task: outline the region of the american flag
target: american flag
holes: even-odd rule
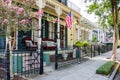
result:
[[[69,12],[66,17],[65,19],[67,27],[71,29],[72,27],[72,21],[71,12]]]

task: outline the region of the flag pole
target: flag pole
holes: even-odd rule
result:
[[[71,42],[70,48],[73,49],[73,45],[72,36],[72,17],[71,10],[67,15],[65,19],[67,28],[69,28],[71,32],[70,33],[70,44]]]

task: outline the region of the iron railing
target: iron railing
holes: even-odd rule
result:
[[[17,51],[13,51],[12,58],[13,63],[12,61],[13,65],[13,72],[16,76],[16,73],[18,75],[29,76],[37,74],[39,74],[40,64],[40,54],[39,54],[35,51],[31,51],[19,50],[15,50]]]
[[[0,80],[5,80],[6,78],[6,58],[5,51],[2,49],[0,49]]]
[[[77,46],[75,49],[71,49],[57,50],[57,49],[56,47],[55,61],[55,69],[57,69],[67,65],[70,64],[83,62],[83,61],[88,59],[102,54],[108,51],[112,50],[112,45],[90,45],[86,47],[81,47],[77,48]]]
[[[41,59],[43,59],[42,57],[40,60],[40,53],[39,53],[36,51],[19,50],[9,51],[9,52],[5,50],[0,50],[0,79],[3,80],[1,79],[6,80],[7,76],[10,73],[9,70],[10,65],[12,65],[12,69],[13,75],[20,76],[24,76],[26,77],[34,75],[40,74],[40,69],[44,69],[39,67],[41,66],[40,63]],[[78,63],[83,62],[84,58],[86,58],[86,56],[90,58],[100,55],[108,51],[111,51],[112,49],[112,45],[90,45],[86,47],[84,47],[73,49],[64,49],[58,50],[56,46],[56,50],[54,56],[56,56],[51,59],[55,58],[54,59],[55,63],[55,69],[57,69],[70,64]],[[9,55],[11,51],[12,52],[12,56],[10,58],[12,58],[11,60],[9,59]],[[10,62],[8,61],[12,61]],[[6,54],[7,53],[9,54]],[[44,57],[45,59],[45,56]],[[43,70],[42,71],[43,73]]]

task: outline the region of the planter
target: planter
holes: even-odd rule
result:
[[[110,80],[120,80],[120,67],[119,63],[117,67],[116,65],[116,70],[113,75],[113,76],[110,77]]]
[[[112,68],[112,72],[110,74],[106,75],[106,78],[108,78],[108,80],[120,80],[120,67],[119,63],[115,62],[114,66]],[[101,75],[104,76],[105,78],[105,75]]]

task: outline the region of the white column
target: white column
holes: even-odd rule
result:
[[[83,39],[82,38],[81,31],[81,25],[79,28],[79,40]]]
[[[16,50],[18,50],[18,31],[16,31]]]
[[[61,8],[56,6],[55,9],[56,12],[58,16],[57,27],[57,45],[59,51],[60,49],[60,16],[62,13],[62,12]]]
[[[39,22],[38,26],[39,24],[38,29],[38,37],[37,35],[38,38],[38,42],[37,40],[38,44],[38,49],[40,52],[41,44],[41,18],[39,18]],[[39,8],[39,10],[45,7],[46,3],[45,5],[45,1],[41,0],[36,0],[36,4]]]
[[[98,32],[98,40],[100,40],[100,38],[99,29],[97,30]]]

